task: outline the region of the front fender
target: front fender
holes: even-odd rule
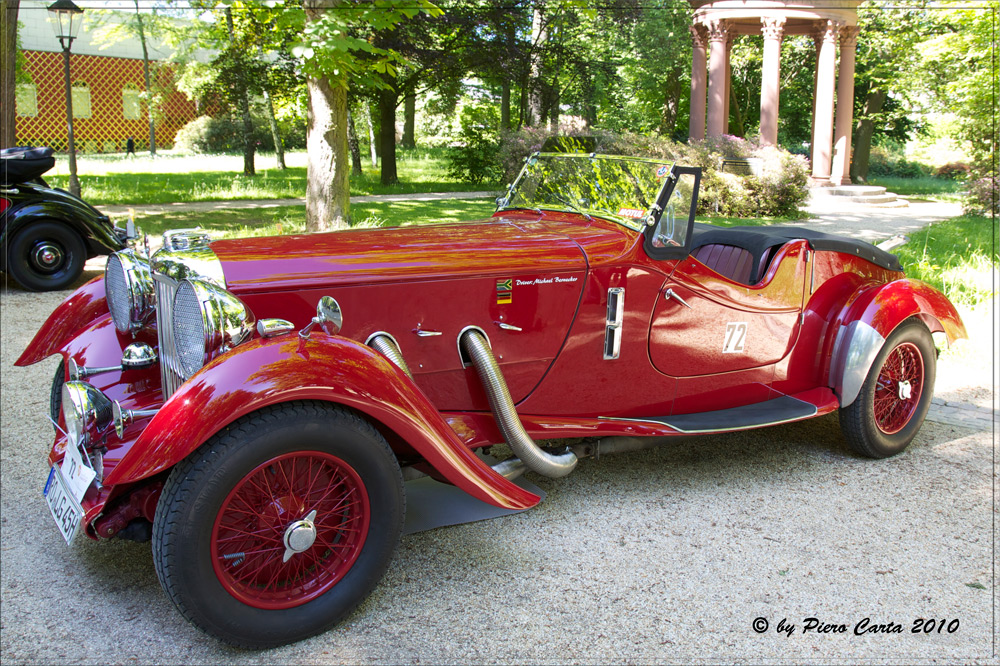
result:
[[[525,509],[535,505],[540,499],[499,475],[467,449],[413,381],[371,348],[345,338],[315,333],[307,341],[293,335],[251,341],[213,360],[185,383],[158,411],[133,446],[104,480],[105,486],[138,481],[172,467],[227,425],[247,414],[273,404],[297,400],[319,400],[348,406],[383,424],[405,440],[450,482],[480,500],[507,509]]]
[[[838,395],[841,407],[846,407],[856,399],[876,357],[889,334],[902,322],[912,317],[919,318],[931,332],[945,332],[950,344],[961,338],[967,338],[967,332],[956,309],[941,292],[921,281],[910,279],[901,279],[873,288],[869,287],[847,307],[842,316],[832,357],[830,384]]]
[[[38,362],[59,351],[75,337],[78,332],[92,325],[103,316],[109,313],[105,295],[104,278],[99,276],[80,287],[52,312],[15,363],[16,366],[27,366]]]
[[[64,223],[76,231],[87,243],[90,248],[101,253],[124,249],[125,243],[115,232],[110,218],[82,200],[60,189],[25,185],[20,185],[22,196],[15,198],[12,207],[5,212],[3,229],[0,233],[0,242],[5,242],[8,236],[12,237],[22,228],[40,220],[54,220]]]

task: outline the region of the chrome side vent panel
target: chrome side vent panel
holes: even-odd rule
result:
[[[154,274],[157,306],[156,310],[162,389],[164,402],[168,399],[177,391],[184,380],[180,368],[173,330],[173,300],[178,286],[177,282],[170,278],[160,274]]]
[[[603,359],[608,360],[618,359],[620,353],[622,330],[622,326],[624,315],[624,288],[617,287],[608,289],[608,298],[605,341]]]

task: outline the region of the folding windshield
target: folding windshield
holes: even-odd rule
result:
[[[658,201],[671,173],[672,163],[663,161],[590,154],[536,153],[528,158],[518,178],[504,197],[498,199],[497,210],[522,209],[537,209],[566,211],[605,218],[637,231],[643,230],[650,215],[656,220],[660,210]]]

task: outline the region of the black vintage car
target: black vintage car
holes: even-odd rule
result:
[[[0,259],[0,270],[6,272],[26,289],[32,291],[47,291],[67,288],[78,279],[88,258],[124,249],[126,230],[115,227],[109,218],[76,196],[62,189],[50,187],[41,176],[55,165],[52,148],[17,147],[0,151],[0,245],[3,249]]]

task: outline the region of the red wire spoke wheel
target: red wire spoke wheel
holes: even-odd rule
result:
[[[325,402],[295,401],[268,406],[234,421],[171,470],[157,505],[152,537],[153,561],[163,589],[182,615],[204,632],[238,647],[258,649],[291,643],[328,630],[350,613],[375,587],[387,569],[401,533],[406,508],[401,471],[392,450],[378,429],[356,412]]]
[[[891,435],[897,433],[909,422],[917,408],[923,387],[923,361],[919,350],[913,343],[904,343],[893,349],[889,354],[880,370],[873,398],[874,419],[877,426],[884,434]]]
[[[853,402],[840,410],[841,427],[848,444],[859,454],[874,458],[885,458],[899,453],[905,449],[916,435],[922,425],[931,401],[936,370],[936,352],[930,332],[921,320],[911,319],[900,324],[885,340],[871,367],[858,395]]]
[[[370,521],[370,508],[366,489],[357,472],[337,457],[317,451],[288,453],[265,462],[246,475],[227,496],[215,520],[211,546],[215,571],[225,590],[244,603],[262,609],[282,609],[300,605],[318,597],[335,585],[354,564],[364,544]],[[301,550],[294,547],[297,535]]]

